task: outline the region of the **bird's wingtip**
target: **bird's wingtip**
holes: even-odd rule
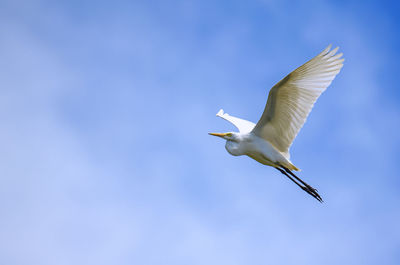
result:
[[[220,109],[216,115],[217,116],[222,116],[224,113],[223,109]]]
[[[332,44],[330,44],[317,56],[324,56],[331,50]]]

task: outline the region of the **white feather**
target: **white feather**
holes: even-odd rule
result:
[[[241,133],[248,133],[252,131],[255,126],[256,125],[252,122],[239,118],[232,116],[227,113],[224,113],[223,109],[222,109],[215,115],[222,118],[232,123],[240,132]]]
[[[253,133],[261,137],[272,144],[278,150],[289,159],[289,149],[292,143],[305,121],[315,102],[321,94],[331,83],[342,67],[344,59],[340,59],[342,54],[335,55],[338,48],[330,50],[331,44],[328,47],[315,57],[295,70],[275,85],[270,91],[265,109],[259,121],[253,130]]]

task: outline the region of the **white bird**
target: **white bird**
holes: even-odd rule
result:
[[[292,72],[275,85],[270,91],[264,111],[260,119],[257,124],[251,122],[246,120],[231,116],[221,109],[216,115],[232,123],[240,132],[216,133],[208,133],[211,135],[220,137],[226,140],[225,148],[230,154],[235,156],[246,155],[265,165],[271,166],[275,168],[285,175],[305,191],[322,203],[322,199],[316,190],[295,175],[292,171],[300,171],[290,160],[289,149],[293,141],[305,122],[314,104],[323,91],[329,86],[335,77],[340,71],[343,65],[342,53],[336,54],[338,47],[332,50],[330,45],[315,57]]]

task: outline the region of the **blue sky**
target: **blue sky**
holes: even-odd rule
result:
[[[219,264],[363,264],[400,264],[400,182],[397,167],[400,156],[400,95],[397,83],[400,55],[399,21],[395,3],[376,1],[261,1],[1,1],[0,6],[0,143],[2,148],[0,164],[0,263],[9,265],[42,264]],[[232,125],[214,116],[220,108],[233,115],[256,122],[261,115],[270,87],[295,68],[314,56],[330,43],[340,46],[346,60],[342,71],[319,100],[291,149],[292,162],[303,170],[299,175],[320,191],[326,203],[320,204],[271,168],[263,166],[245,157],[232,157],[224,150],[224,141],[207,135],[211,131],[231,131]]]

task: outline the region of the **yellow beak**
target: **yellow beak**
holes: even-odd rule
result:
[[[226,136],[227,133],[209,133],[209,135],[217,136],[223,138],[225,136]]]

